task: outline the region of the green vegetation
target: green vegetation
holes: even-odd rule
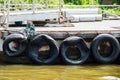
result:
[[[92,3],[92,0],[64,0],[65,4],[69,4],[78,5],[88,5],[92,4],[94,1],[94,4],[98,4],[98,1],[97,0],[93,0],[93,1]]]
[[[106,1],[106,2],[102,2],[102,0],[64,0],[65,6],[65,8],[88,8],[92,6],[80,6],[83,5],[89,5],[94,4],[95,5],[106,4],[107,3],[107,0]],[[120,7],[98,7],[99,9],[99,13],[103,13],[102,12],[103,9],[104,11],[107,15],[115,14],[116,15],[120,15]],[[120,0],[112,0],[111,3],[112,4],[116,5],[120,5]],[[101,10],[101,8],[102,8],[102,9]]]
[[[93,3],[96,4],[101,4],[102,2],[102,0],[64,0],[65,4],[69,4],[78,5],[89,5]],[[112,0],[112,4],[120,4],[120,0]],[[106,0],[106,1],[107,1],[108,0]],[[103,3],[104,3],[104,2],[103,1]]]
[[[103,0],[60,0],[62,1],[66,4],[79,5],[88,5],[93,3],[94,1],[94,4],[98,4],[103,3],[101,1]],[[25,3],[30,4],[34,1],[32,0],[10,0],[11,3]],[[53,4],[58,4],[59,2],[59,0],[48,0],[48,3]],[[120,4],[120,0],[112,0],[112,3],[115,4]],[[44,3],[47,1],[45,0],[36,0],[37,3]],[[0,4],[1,2],[3,5],[4,1],[4,0],[0,0]],[[6,0],[7,1],[9,0]],[[106,0],[106,1],[107,1],[108,0]]]
[[[105,13],[108,15],[119,15],[120,17],[120,8],[104,8]]]
[[[33,2],[33,0],[10,0],[10,3],[13,4],[15,3],[20,4],[32,4]],[[45,4],[46,2],[46,0],[34,0],[35,3],[40,4]],[[48,0],[48,3],[51,4],[58,4],[59,2],[59,0]],[[0,4],[3,4],[4,2],[4,0],[0,0]],[[9,1],[7,0],[6,0],[7,2]]]
[[[104,2],[101,1],[103,0],[60,0],[61,1],[63,1],[60,3],[64,4],[64,8],[88,8],[92,6],[80,6],[83,5],[90,5],[95,4],[96,5],[103,4],[107,4]],[[102,7],[107,13],[109,16],[109,12],[111,14],[115,14],[120,15],[120,7]],[[33,2],[33,0],[11,0],[10,3],[15,4],[15,3],[18,4],[32,4]],[[54,0],[48,0],[48,4],[52,4],[47,7],[52,8],[58,8],[56,5],[60,4],[59,3],[59,0]],[[35,3],[40,4],[46,4],[46,0],[34,0]],[[111,4],[118,5],[120,5],[120,0],[112,0]],[[25,7],[25,6],[22,5],[21,7],[20,5],[16,7],[18,7],[18,10],[23,9],[24,11]],[[0,4],[4,4],[4,0],[0,0]],[[100,12],[103,12],[101,10],[101,6],[100,8],[99,6]],[[31,7],[28,9],[30,10],[33,8]],[[9,1],[7,0],[6,0],[7,2]],[[107,2],[107,0],[105,1]],[[12,7],[14,7],[13,5]]]

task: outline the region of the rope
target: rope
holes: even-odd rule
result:
[[[22,35],[23,34],[28,38],[34,37],[36,35],[35,31],[35,27],[33,23],[29,22],[28,22],[25,29],[21,30]]]

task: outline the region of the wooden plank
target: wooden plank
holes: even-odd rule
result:
[[[80,36],[84,38],[93,38],[97,35],[99,34],[106,33],[111,34],[116,37],[120,37],[120,20],[103,20],[105,21],[97,22],[83,22],[77,23],[73,23],[71,24],[75,26],[71,27],[65,27],[61,26],[57,27],[35,27],[36,32],[39,34],[47,34],[52,36],[53,38],[58,39],[63,39],[70,36]],[[25,28],[26,27],[11,27],[8,29],[10,32],[14,32],[19,31]],[[4,30],[4,28],[0,28],[0,30]]]
[[[98,32],[102,31],[104,32],[108,31],[106,32],[113,31],[120,31],[120,20],[103,20],[105,21],[95,22],[86,22],[72,23],[73,27],[65,27],[61,25],[62,26],[57,27],[56,28],[54,23],[54,26],[52,27],[53,26],[48,27],[50,26],[46,27],[41,27],[43,26],[39,27],[35,27],[36,31],[43,32],[48,32],[46,31],[51,32],[66,32],[64,31],[68,32],[66,31],[73,32],[86,31],[86,32],[91,31]],[[24,27],[17,26],[19,27],[10,27],[9,30],[17,30],[24,29]],[[56,24],[57,25],[58,25],[60,24]]]

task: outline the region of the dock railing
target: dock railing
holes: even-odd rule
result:
[[[59,2],[55,2],[55,0],[52,1],[54,2],[49,2],[49,0],[44,1],[46,0],[26,0],[26,2],[25,2],[22,0],[4,0],[4,2],[2,3],[0,3],[0,15],[5,16],[4,19],[1,20],[0,23],[6,23],[7,27],[9,24],[9,16],[10,12],[19,11],[32,11],[34,14],[36,11],[43,10],[48,10],[55,9],[59,9],[60,13],[62,10],[60,9],[65,8],[97,8],[99,9],[99,13],[105,15],[106,18],[106,15],[110,16],[119,17],[120,15],[120,5],[98,5],[94,4],[94,0],[90,5],[64,5],[64,1],[63,0],[59,0]],[[30,1],[31,1],[29,4],[27,3]],[[53,4],[50,4],[51,3]]]

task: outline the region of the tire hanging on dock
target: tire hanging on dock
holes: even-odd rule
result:
[[[91,44],[91,51],[94,57],[98,62],[103,63],[110,63],[116,60],[119,55],[120,51],[120,46],[118,40],[116,38],[109,34],[101,34],[96,37],[94,39]]]
[[[34,38],[31,42],[31,44],[29,48],[29,57],[34,61],[39,64],[51,64],[55,61],[58,56],[59,52],[58,54],[58,47],[56,46],[58,46],[55,40],[51,37],[47,35],[43,34],[39,35],[35,37]],[[49,50],[40,51],[43,49],[40,49],[44,46],[48,46],[44,49],[49,48]]]
[[[85,39],[83,39],[80,37],[74,36],[72,36],[67,38],[61,43],[60,47],[60,51],[63,61],[67,64],[73,64],[73,65],[77,64],[81,64],[85,63],[86,59],[87,60],[89,56],[89,50],[84,40]]]
[[[22,34],[14,33],[15,34],[11,34],[6,37],[3,43],[3,50],[4,54],[11,57],[16,56],[18,56],[22,54],[25,50],[27,46],[27,40],[26,39]]]

